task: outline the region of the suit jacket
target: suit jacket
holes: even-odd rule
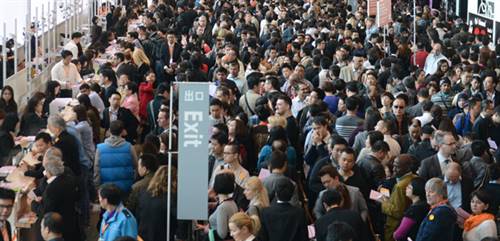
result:
[[[117,119],[123,122],[124,127],[127,132],[127,137],[126,135],[125,139],[132,144],[135,144],[135,140],[137,137],[137,128],[139,123],[138,122],[137,118],[133,115],[131,111],[125,108],[121,107],[119,107],[118,112]],[[103,120],[101,121],[101,125],[105,130],[109,130],[110,120],[109,107],[107,107],[103,112]]]
[[[73,240],[77,241],[82,239],[79,230],[78,217],[75,206],[78,199],[78,186],[75,177],[67,174],[63,174],[56,177],[51,183],[47,185],[43,193],[41,203],[33,203],[34,208],[33,209],[38,211],[39,217],[40,218],[45,214],[49,212],[55,212],[60,213],[64,221],[63,226],[63,236],[65,240]]]
[[[58,148],[62,151],[64,165],[70,168],[75,175],[79,176],[81,172],[80,165],[80,161],[79,148],[78,144],[77,139],[66,131],[62,131],[56,139],[54,146]]]
[[[293,206],[288,203],[274,203],[269,207],[262,210],[261,214],[262,226],[261,233],[262,241],[301,241],[308,240],[307,222],[304,210],[301,208]]]
[[[434,177],[444,178],[443,177],[443,173],[442,173],[437,154],[435,154],[423,160],[422,161],[418,172],[419,176],[426,180],[428,180]]]
[[[316,237],[317,241],[325,241],[328,231],[328,226],[332,223],[336,221],[340,222],[344,222],[350,225],[356,232],[357,237],[352,240],[355,241],[365,241],[369,240],[368,235],[370,233],[367,226],[363,221],[358,213],[354,211],[345,209],[338,208],[334,208],[329,210],[326,214],[317,220],[316,220],[315,224]]]
[[[357,163],[361,170],[364,176],[365,180],[367,180],[369,185],[369,189],[377,190],[377,188],[385,179],[385,172],[384,168],[380,162],[375,157],[371,155],[368,155],[362,159]]]
[[[179,43],[176,42],[174,45],[173,49],[173,53],[172,56],[170,56],[169,47],[168,43],[165,43],[165,49],[162,50],[164,56],[162,58],[167,66],[170,66],[170,59],[172,59],[172,62],[176,63],[180,60],[182,49],[182,48]]]

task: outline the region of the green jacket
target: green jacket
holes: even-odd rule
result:
[[[393,234],[399,225],[404,215],[405,210],[411,205],[411,200],[406,197],[406,189],[408,185],[409,185],[413,178],[418,177],[412,173],[408,173],[401,178],[396,184],[393,188],[389,200],[382,203],[382,212],[387,216],[385,226],[385,241],[394,241]]]

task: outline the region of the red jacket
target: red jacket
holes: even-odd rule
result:
[[[154,97],[154,93],[153,84],[149,82],[141,82],[139,86],[139,115],[142,121],[143,120],[147,120],[147,105]]]

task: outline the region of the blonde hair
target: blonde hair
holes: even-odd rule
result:
[[[261,208],[268,207],[270,202],[269,199],[268,194],[261,181],[258,177],[254,176],[252,177],[251,177],[246,181],[245,188],[250,190],[254,192],[256,194],[255,195],[250,202],[253,205],[259,206]]]
[[[152,178],[147,188],[147,191],[150,192],[153,197],[157,197],[167,192],[168,188],[168,179],[167,181],[168,175],[168,167],[164,165],[164,166],[159,167]],[[176,170],[173,166],[172,169],[172,174],[171,172],[172,178],[172,193],[175,193],[176,191],[177,184],[176,179]]]
[[[268,123],[270,128],[278,126],[280,126],[284,128],[286,128],[287,122],[286,118],[279,116],[274,115],[269,117],[268,118]]]
[[[137,48],[135,49],[134,50],[132,56],[134,63],[138,66],[140,66],[142,64],[150,65],[150,61],[143,50],[138,48]]]
[[[237,212],[239,213],[235,213],[229,220],[229,223],[233,223],[238,229],[242,229],[243,227],[247,227],[247,228],[251,234],[256,235],[258,232],[260,228],[260,221],[258,217],[259,216],[254,215],[250,216],[242,212]]]

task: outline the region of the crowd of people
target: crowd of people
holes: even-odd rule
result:
[[[89,228],[92,203],[100,203],[101,213],[97,229],[100,241],[129,240],[206,240],[265,241],[292,240],[345,241],[398,240],[489,241],[498,240],[497,218],[500,201],[500,103],[499,67],[500,46],[492,44],[489,36],[473,36],[463,20],[431,8],[422,1],[418,2],[415,17],[407,1],[392,0],[392,21],[384,32],[376,23],[375,16],[367,16],[367,2],[363,0],[333,1],[294,0],[290,1],[158,0],[149,5],[141,0],[122,0],[120,5],[102,4],[92,19],[89,45],[81,46],[82,33],[74,32],[61,54],[62,59],[53,67],[44,92],[33,93],[24,108],[16,104],[13,87],[2,87],[0,102],[0,162],[9,166],[28,136],[34,136],[30,154],[41,163],[32,167],[21,161],[25,176],[34,177],[38,186],[27,194],[32,210],[37,214],[38,240],[85,240]],[[210,136],[207,189],[208,220],[177,220],[176,154],[171,162],[172,182],[168,187],[168,153],[177,151],[178,94],[175,82],[210,82]],[[7,219],[12,209],[15,193],[0,188],[0,226],[3,240],[12,240]],[[73,100],[61,109],[52,110],[51,103],[59,98],[74,96]],[[170,194],[172,203],[170,233],[167,238],[167,200]]]

